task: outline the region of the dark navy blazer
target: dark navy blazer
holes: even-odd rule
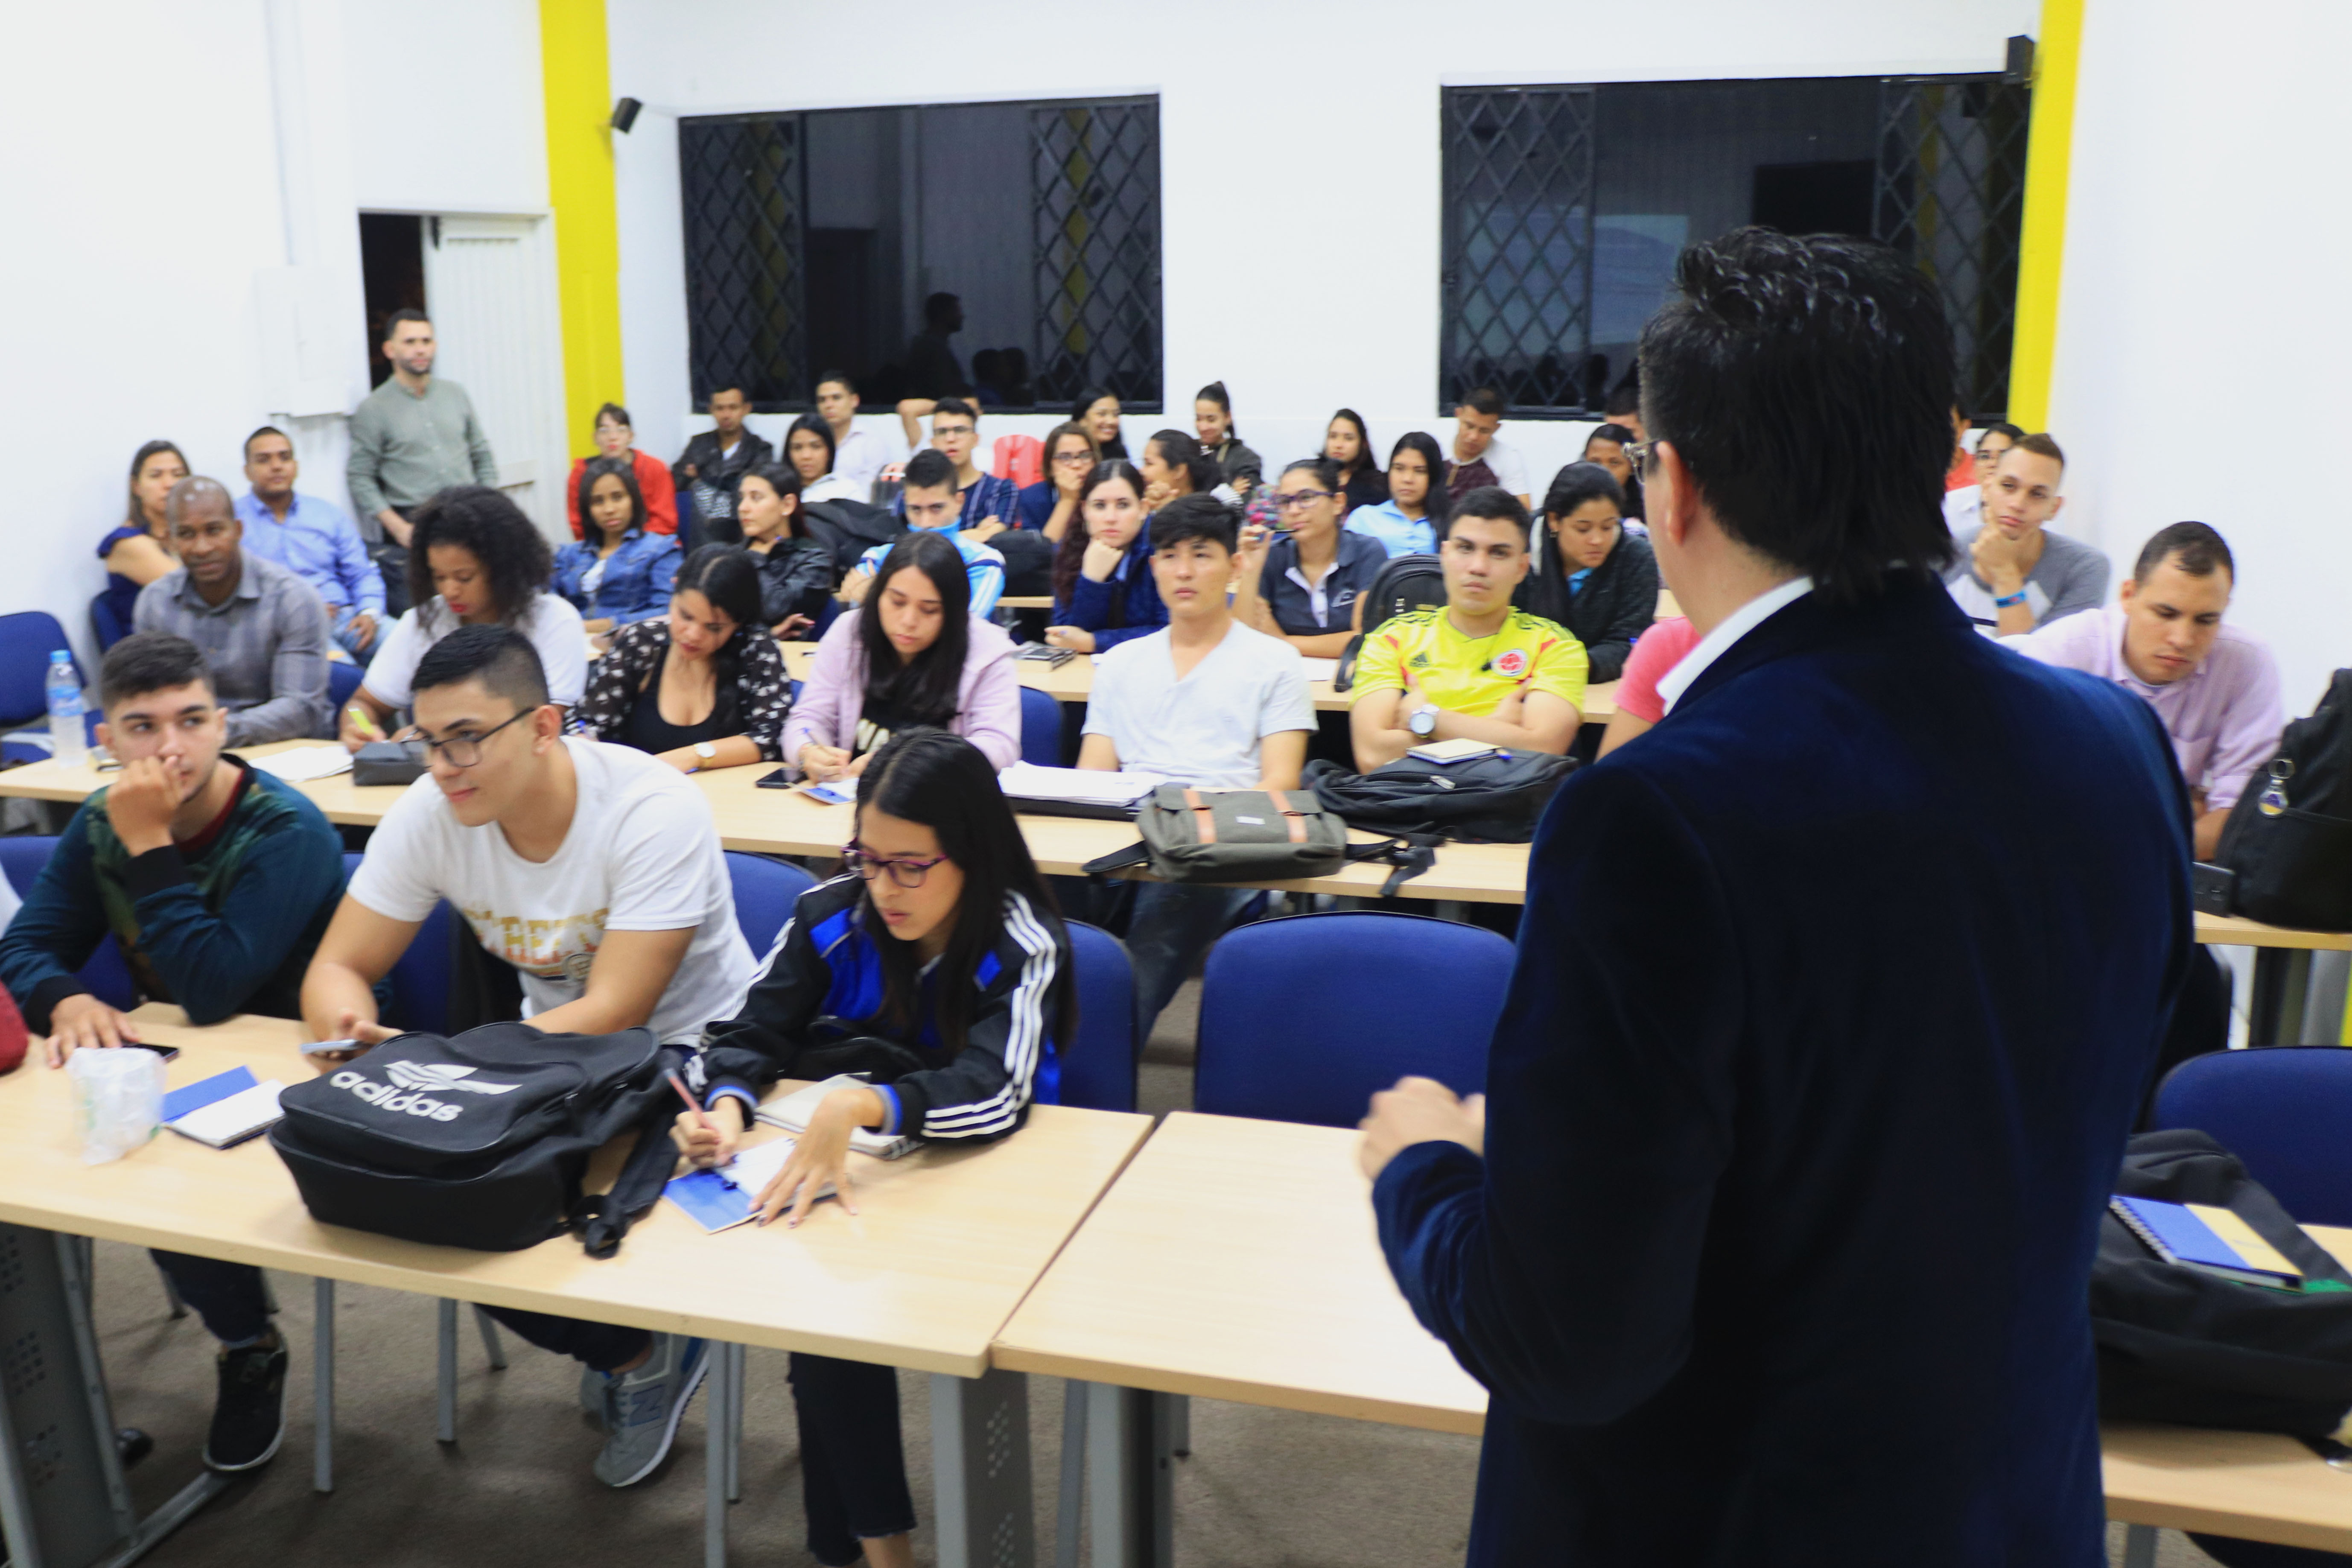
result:
[[[2148,706],[2116,687],[2028,661],[1974,634],[1946,593],[1929,584],[1841,608],[1809,595],[1774,614],[1706,670],[1656,729],[1568,781],[1534,842],[1517,972],[1491,1049],[1486,1161],[1450,1142],[1402,1152],[1373,1189],[1383,1247],[1413,1310],[1492,1393],[1469,1556],[1472,1564],[1929,1564],[2095,1568],[2105,1562],[2086,1283],[2097,1225],[2191,942],[2188,798]]]

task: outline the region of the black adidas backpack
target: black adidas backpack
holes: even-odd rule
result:
[[[2287,723],[2276,753],[2266,768],[2251,778],[2227,820],[2215,858],[2234,872],[2231,910],[2256,921],[2307,930],[2352,931],[2352,669],[2338,669],[2312,716]]]
[[[1414,553],[1392,557],[1381,568],[1362,597],[1362,629],[1344,647],[1333,681],[1334,689],[1342,693],[1350,689],[1365,637],[1395,616],[1425,609],[1443,609],[1448,601],[1440,560],[1436,555]]]
[[[286,1089],[269,1136],[313,1217],[320,1221],[425,1243],[499,1251],[525,1249],[576,1226],[592,1255],[610,1255],[635,1212],[653,1202],[675,1163],[674,1151],[662,1131],[671,1108],[664,1071],[677,1065],[646,1027],[598,1036],[547,1034],[525,1023],[505,1022],[472,1028],[452,1038],[427,1033],[401,1034],[322,1077]],[[581,1186],[590,1157],[614,1137],[642,1129],[638,1148],[611,1194],[583,1198]]]

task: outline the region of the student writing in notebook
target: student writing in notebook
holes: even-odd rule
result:
[[[985,756],[969,742],[937,730],[916,730],[884,745],[860,776],[844,874],[803,894],[740,1014],[705,1032],[701,1059],[709,1117],[681,1113],[675,1134],[690,1162],[705,1166],[729,1160],[763,1089],[779,1079],[867,1071],[870,1086],[837,1089],[823,1099],[782,1171],[756,1197],[764,1223],[782,1215],[797,1226],[828,1184],[853,1215],[857,1204],[849,1139],[856,1128],[942,1142],[983,1142],[1018,1130],[1034,1098],[1053,1096],[1055,1039],[1069,1039],[1073,1022],[1068,939]],[[790,1371],[798,1416],[809,1550],[822,1564],[910,1565],[914,1513],[901,1447],[896,1369],[795,1352]]]
[[[222,752],[227,724],[203,654],[192,642],[168,633],[142,632],[118,641],[100,665],[100,692],[106,717],[98,737],[124,764],[121,773],[79,808],[0,943],[0,981],[23,1009],[29,1028],[47,1034],[47,1061],[60,1067],[75,1048],[111,1048],[140,1038],[136,1024],[89,992],[76,973],[111,931],[144,995],[176,1002],[201,1026],[243,1012],[292,1016],[304,969],[333,910],[342,882],[341,842],[318,808],[296,789]],[[208,1466],[226,1472],[255,1468],[276,1454],[282,1434],[282,1394],[289,1352],[274,1327],[259,1270],[247,1265],[157,1251],[153,1258],[220,1343],[217,1400],[204,1456]]]

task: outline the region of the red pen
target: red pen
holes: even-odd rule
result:
[[[672,1086],[686,1103],[700,1127],[706,1131],[718,1131],[715,1124],[709,1120],[676,1071],[672,1070],[665,1075]]]

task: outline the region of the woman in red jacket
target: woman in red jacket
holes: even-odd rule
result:
[[[677,529],[677,514],[674,483],[667,467],[646,454],[635,450],[633,425],[625,408],[609,402],[599,407],[594,419],[593,437],[598,457],[628,458],[646,505],[645,531],[661,535],[674,535]],[[575,539],[585,539],[579,505],[580,481],[589,457],[576,459],[566,486],[570,525]]]

